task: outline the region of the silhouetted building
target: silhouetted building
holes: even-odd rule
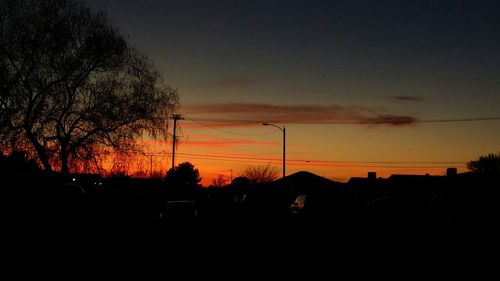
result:
[[[447,176],[456,176],[457,174],[457,168],[447,168],[446,173]]]

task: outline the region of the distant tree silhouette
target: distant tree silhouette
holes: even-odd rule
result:
[[[251,182],[248,178],[240,176],[235,178],[234,178],[232,182],[231,183],[232,186],[245,186],[245,187],[251,184]]]
[[[479,159],[470,161],[467,164],[467,168],[473,172],[480,174],[493,175],[500,175],[500,153],[494,154],[495,153],[491,153],[485,156],[480,156]]]
[[[264,184],[269,183],[277,179],[279,174],[279,172],[277,168],[268,164],[267,165],[255,166],[250,166],[246,167],[244,171],[241,174],[241,176],[246,178],[250,180],[252,182],[258,184]]]
[[[24,153],[20,152],[13,152],[10,156],[5,156],[0,153],[0,175],[2,175],[2,179],[22,176],[23,177],[35,176],[41,172],[38,166],[34,161],[27,159]]]
[[[166,137],[168,117],[177,104],[177,93],[161,81],[160,75],[151,62],[128,44],[125,36],[110,24],[104,13],[94,13],[84,4],[75,0],[5,0],[0,3],[0,144],[3,151],[24,150],[36,157],[47,171],[59,168],[64,174],[69,172],[69,162],[88,160],[92,161],[97,153],[101,153],[103,149],[112,150],[132,149],[136,147],[136,139],[146,133],[152,137]]]
[[[110,177],[113,178],[123,178],[127,179],[131,178],[131,177],[126,170],[116,170],[111,173],[110,172]]]
[[[165,178],[165,182],[168,187],[178,191],[191,191],[202,186],[200,183],[202,179],[198,170],[194,166],[194,165],[189,162],[184,162],[177,165],[174,169],[170,169],[167,173]]]
[[[221,174],[216,177],[218,178],[213,179],[212,184],[215,187],[222,187],[226,185],[227,185],[228,180],[224,177],[225,176]]]

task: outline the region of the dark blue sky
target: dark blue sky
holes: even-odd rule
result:
[[[322,98],[335,97],[346,102],[354,102],[371,97],[402,95],[444,96],[449,97],[454,94],[467,97],[462,91],[479,90],[471,95],[487,96],[498,89],[500,49],[500,5],[498,1],[263,1],[92,1],[88,0],[92,7],[106,9],[111,19],[130,39],[135,46],[152,58],[165,75],[167,81],[185,92],[185,102],[205,101],[202,93],[197,93],[213,80],[244,79],[255,81],[255,91],[268,97],[271,93],[279,99],[292,92],[290,98],[296,104],[304,97],[293,92],[307,90]],[[249,94],[242,89],[241,93],[232,88],[230,96],[214,93],[212,101],[240,98],[244,99]],[[251,97],[260,100],[259,95]]]

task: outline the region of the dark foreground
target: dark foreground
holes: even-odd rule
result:
[[[376,256],[393,252],[406,253],[421,253],[431,256],[447,255],[451,256],[474,252],[484,255],[494,251],[498,236],[498,179],[463,178],[437,186],[401,187],[396,193],[390,184],[365,182],[357,185],[319,189],[309,193],[305,206],[294,205],[297,195],[305,193],[296,188],[292,191],[283,185],[257,186],[253,187],[197,190],[187,193],[170,192],[159,181],[135,180],[108,181],[80,185],[41,177],[11,181],[4,185],[4,206],[8,206],[6,229],[8,246],[18,252],[40,249],[50,250],[124,253],[131,251],[144,251],[166,255],[209,258],[215,253],[221,254],[230,260],[237,257],[258,255],[261,259],[309,259],[316,256],[343,257],[360,254]]]

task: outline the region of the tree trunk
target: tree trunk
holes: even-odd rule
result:
[[[39,155],[40,161],[41,161],[45,171],[50,173],[54,171],[53,170],[52,167],[44,150],[42,148],[42,150],[40,153],[37,148],[37,154]]]
[[[50,163],[46,152],[42,145],[40,144],[36,138],[31,132],[26,132],[27,136],[31,143],[34,147],[39,159],[42,164],[45,171],[49,173],[53,171],[52,167]]]
[[[62,148],[60,156],[61,158],[61,174],[66,176],[67,175],[69,174],[68,157],[69,154],[64,150]]]

